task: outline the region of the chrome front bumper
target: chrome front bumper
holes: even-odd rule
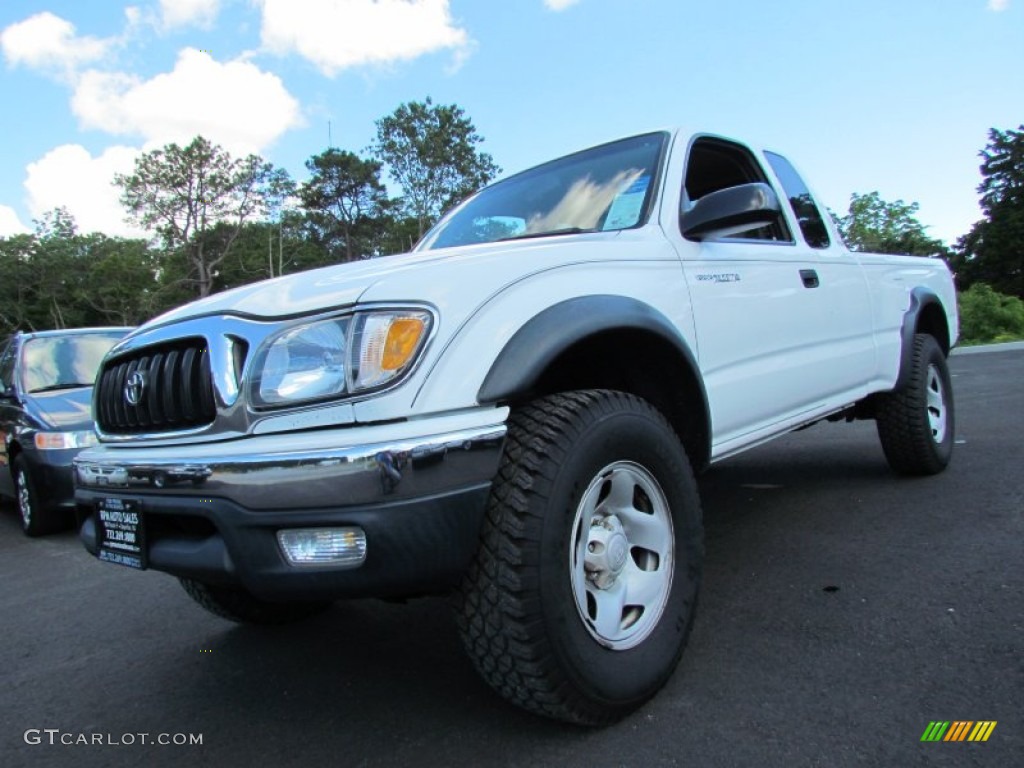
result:
[[[491,485],[501,457],[507,408],[486,408],[449,416],[396,423],[256,436],[216,443],[195,443],[154,447],[101,446],[81,453],[75,462],[77,511],[80,538],[89,552],[100,555],[99,507],[116,499],[131,501],[145,525],[145,567],[207,582],[238,585],[267,600],[303,600],[416,595],[446,590],[457,584],[477,549],[479,531]],[[277,541],[280,530],[355,527],[365,533],[366,559],[359,567],[297,567],[287,562]]]
[[[504,436],[507,408],[492,409],[392,424],[252,436],[237,440],[155,447],[102,446],[84,451],[75,459],[75,483],[82,492],[171,493],[180,496],[226,498],[250,510],[356,506],[432,495],[491,481],[496,471]]]

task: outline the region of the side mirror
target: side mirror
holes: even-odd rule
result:
[[[684,236],[691,239],[700,240],[713,236],[724,236],[775,223],[781,215],[781,207],[775,192],[765,183],[750,183],[716,191],[699,198],[690,210],[680,213],[680,226]]]

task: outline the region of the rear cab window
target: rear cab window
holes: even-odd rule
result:
[[[827,228],[820,211],[809,189],[790,162],[784,157],[774,152],[764,152],[765,156],[783,187],[792,212],[805,241],[811,248],[822,249],[828,248],[831,243]]]

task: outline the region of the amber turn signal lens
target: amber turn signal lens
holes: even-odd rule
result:
[[[416,350],[425,327],[423,319],[411,317],[400,317],[393,320],[388,331],[381,361],[382,370],[394,371],[399,369],[409,361]]]

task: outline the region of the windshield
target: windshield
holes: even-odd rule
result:
[[[92,386],[102,359],[113,345],[125,335],[128,331],[106,331],[93,333],[69,334],[65,336],[46,336],[29,339],[21,349],[21,382],[23,391],[29,393]]]
[[[621,230],[641,225],[645,222],[655,186],[654,182],[668,136],[664,133],[652,133],[614,142],[567,156],[523,172],[484,189],[437,224],[417,247],[417,251],[519,238],[580,232]]]

